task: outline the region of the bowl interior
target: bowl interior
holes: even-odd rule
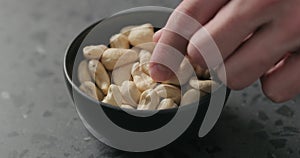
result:
[[[94,100],[79,90],[78,86],[79,82],[77,78],[77,69],[79,62],[83,60],[82,50],[86,45],[104,44],[108,45],[109,40],[112,35],[118,33],[122,27],[130,25],[138,25],[146,23],[150,23],[157,28],[162,28],[165,24],[172,10],[163,8],[142,8],[140,9],[135,9],[131,11],[122,12],[121,14],[117,14],[93,24],[76,37],[69,47],[65,56],[64,63],[64,71],[68,88],[75,103],[77,111],[84,124],[90,132],[100,140],[102,140],[102,136],[107,136],[102,125],[99,121],[103,119],[104,116],[100,115],[100,105],[110,119],[116,124],[125,129],[138,132],[149,131],[160,128],[172,120],[178,108],[161,110],[156,114],[150,117],[143,119],[126,114],[124,111],[117,107]],[[180,108],[187,113],[193,113],[194,107],[199,105],[196,116],[190,127],[190,131],[197,133],[199,127],[202,123],[207,112],[211,97],[210,94],[200,98],[200,102]],[[134,113],[153,113],[150,111],[141,111],[135,110]],[[226,98],[228,98],[229,93],[229,89],[227,89]],[[209,124],[215,124],[213,122]],[[218,94],[218,89],[216,91]]]
[[[147,23],[151,23],[155,28],[162,28],[165,24],[171,13],[172,9],[152,7],[151,8],[147,7],[146,8],[136,9],[130,10],[125,12],[121,12],[110,17],[102,20],[101,22],[95,24],[91,27],[89,31],[81,41],[77,50],[76,56],[73,53],[72,61],[73,59],[72,70],[68,72],[68,76],[71,77],[72,82],[78,89],[79,82],[77,76],[77,67],[82,60],[84,60],[82,51],[85,46],[92,45],[96,45],[100,44],[109,45],[109,40],[112,35],[119,33],[122,28],[126,26],[135,25],[139,25]],[[112,109],[117,107],[103,103],[104,106],[110,106]],[[141,111],[138,113],[149,113],[145,111]],[[171,110],[170,108],[166,110]],[[151,110],[148,111],[151,112]],[[157,110],[152,110],[155,111]]]
[[[77,69],[80,62],[84,59],[82,51],[85,46],[92,45],[96,45],[100,44],[109,45],[109,40],[111,36],[118,33],[123,27],[131,25],[140,25],[146,23],[150,23],[156,28],[160,28],[164,27],[169,17],[172,12],[172,9],[165,8],[161,7],[144,7],[140,8],[136,8],[118,13],[110,17],[104,19],[92,25],[85,30],[73,41],[72,45],[73,45],[72,50],[69,50],[66,55],[65,58],[66,75],[73,88],[81,93],[86,97],[90,99],[95,101],[95,100],[83,93],[78,88],[80,84],[77,77]],[[151,111],[158,111],[156,110],[143,110],[136,113],[154,113]],[[118,107],[107,104],[101,102],[104,106],[108,106],[114,109],[119,109]],[[200,99],[200,101],[209,99],[211,95],[206,95]],[[171,111],[175,112],[176,108],[171,109],[159,110],[161,111]]]

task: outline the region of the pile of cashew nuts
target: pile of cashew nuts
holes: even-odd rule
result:
[[[185,84],[187,88],[181,88],[178,79],[174,78],[162,83],[155,82],[150,76],[149,71],[149,62],[156,43],[153,43],[154,27],[150,24],[144,24],[139,26],[128,26],[123,28],[118,34],[114,35],[110,38],[110,44],[108,48],[106,45],[93,45],[84,47],[83,52],[84,59],[78,66],[78,79],[80,83],[80,90],[92,98],[105,103],[123,108],[142,110],[158,110],[174,108],[190,104],[196,101],[201,97],[210,93],[213,85],[217,83],[210,79],[209,71],[197,66],[194,67],[194,72],[186,71],[186,65],[190,63],[186,57],[182,62],[177,73],[185,77],[180,84]],[[195,71],[196,78],[191,76]]]

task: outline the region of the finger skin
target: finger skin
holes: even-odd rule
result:
[[[239,1],[231,1],[218,12],[216,16],[212,19],[204,26],[211,36],[218,47],[221,54],[224,60],[225,60],[243,43],[246,38],[260,26],[270,21],[272,17],[267,17],[261,16],[257,17],[254,13],[249,15],[249,13],[245,11],[241,12],[239,8],[243,8],[252,12],[250,7],[254,2],[250,1],[246,1],[242,3]],[[193,36],[191,39],[187,49],[188,54],[193,61],[193,63],[198,63],[202,68],[207,68],[207,64],[204,59],[204,55],[202,53],[206,53],[205,55],[208,55],[208,53],[211,53],[212,59],[214,55],[213,52],[201,52],[202,49],[208,45],[207,42],[208,38],[203,34],[203,30],[199,29]],[[220,64],[219,61],[214,61],[210,64],[213,66]]]
[[[180,36],[180,32],[189,30],[192,35],[198,29],[191,29],[187,28],[191,25],[185,25],[181,26],[183,22],[178,21],[174,23],[172,19],[178,19],[174,13],[170,16],[169,23],[175,26],[176,24],[179,29],[172,31],[164,30],[159,39],[158,44],[155,48],[150,62],[150,74],[153,79],[157,81],[163,81],[167,80],[173,76],[168,75],[171,73],[166,73],[168,70],[168,68],[160,66],[161,67],[156,69],[157,61],[166,60],[172,60],[172,56],[162,56],[163,50],[159,45],[159,43],[167,44],[175,48],[183,54],[185,55],[188,43],[188,39],[183,38],[185,37]],[[213,17],[216,13],[228,0],[185,0],[176,8],[175,13],[177,11],[185,14],[189,16],[203,25]],[[164,71],[158,71],[162,69]],[[184,18],[180,20],[185,20]],[[179,67],[179,64],[176,66]]]
[[[238,90],[245,88],[253,83],[285,56],[286,52],[295,49],[295,47],[300,45],[299,37],[296,36],[299,29],[295,29],[295,25],[300,26],[300,25],[294,22],[294,20],[289,21],[281,20],[273,21],[262,27],[257,31],[226,60],[224,65],[226,69],[226,78],[227,84],[230,88]],[[219,72],[218,75],[221,80],[225,80],[224,76],[225,75]],[[292,27],[289,25],[292,25],[294,29],[288,29]]]
[[[293,98],[297,95],[300,94],[300,73],[299,69],[300,65],[300,55],[299,53],[297,54],[293,54],[288,57],[278,64],[275,69],[267,73],[261,78],[262,86],[263,91],[265,95],[273,101],[279,103],[287,101]]]
[[[224,64],[226,71],[226,79],[224,77],[225,75],[221,72],[218,71],[218,76],[222,81],[226,80],[228,86],[232,89],[236,90],[240,90],[248,86],[254,82],[261,77],[264,73],[275,65],[284,55],[288,50],[281,50],[280,46],[280,35],[276,34],[272,34],[273,28],[267,27],[256,33],[247,41],[231,56],[226,60]]]
[[[163,30],[164,29],[161,29],[155,33],[153,37],[153,41],[156,42],[158,42],[162,34]]]

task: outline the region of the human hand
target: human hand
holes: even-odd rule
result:
[[[214,63],[218,76],[222,81],[226,81],[228,87],[234,90],[240,90],[250,85],[260,78],[265,95],[275,102],[283,102],[293,98],[300,93],[300,52],[300,0],[218,0],[184,0],[176,9],[170,17],[168,24],[175,26],[171,32],[169,29],[163,29],[155,34],[154,39],[158,44],[153,53],[150,66],[150,73],[152,78],[158,81],[163,81],[169,79],[173,74],[167,67],[155,63],[158,61],[172,60],[172,55],[165,54],[159,43],[170,45],[188,57],[193,64],[197,64],[204,68],[207,67],[203,57],[197,48],[203,47],[206,39],[202,34],[203,28],[186,25],[185,18],[180,18],[176,12],[184,13],[199,22],[211,36],[218,47],[224,60],[224,64]],[[190,35],[187,40],[177,33],[185,30]],[[225,68],[226,76],[220,69],[220,67]]]

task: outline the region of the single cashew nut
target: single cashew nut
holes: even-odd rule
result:
[[[181,100],[181,106],[183,106],[198,102],[199,102],[200,97],[201,93],[199,90],[193,89],[191,89],[187,91],[183,96]]]
[[[137,75],[133,76],[133,80],[136,85],[141,92],[142,90],[142,92],[148,89],[150,89],[156,86],[157,83],[153,81],[153,79],[151,77],[144,73],[140,74],[142,75]]]
[[[181,99],[181,90],[177,87],[172,85],[166,84],[161,84],[154,88],[154,90],[159,96],[163,98],[169,98],[173,100],[176,104],[179,104]]]
[[[138,26],[125,26],[127,27],[123,27],[120,32],[121,33],[126,36],[128,36],[130,33],[131,29],[136,27]]]
[[[110,83],[110,79],[108,74],[103,65],[97,60],[90,60],[88,65],[89,71],[92,77],[95,81],[97,85],[102,91],[105,94],[107,94]]]
[[[157,109],[158,110],[168,109],[172,108],[176,108],[177,106],[172,99],[166,98],[167,99],[163,99],[160,103]]]
[[[138,55],[136,51],[130,49],[114,48],[109,48],[104,52],[102,56],[101,61],[107,70],[113,70],[113,69],[121,66],[124,65],[135,62],[138,58]]]
[[[183,85],[187,83],[193,74],[194,70],[194,69],[189,61],[189,60],[186,56],[181,63],[179,68],[177,72],[177,76],[172,77],[170,80],[164,82],[162,83],[167,83],[171,84],[178,85],[182,84]]]
[[[150,42],[146,43],[142,43],[138,45],[137,45],[134,47],[140,48],[144,50],[146,50],[152,53],[156,45],[156,43],[154,42]]]
[[[131,73],[131,68],[132,70],[133,63],[132,63],[125,65],[117,68],[112,71],[112,79],[114,83],[115,84],[119,86],[121,86],[124,81],[127,81],[132,80]]]
[[[132,47],[131,50],[136,51],[137,54],[139,54],[142,49],[137,47]]]
[[[156,86],[157,83],[148,75],[142,71],[142,69],[139,63],[138,62],[133,65],[131,73],[133,77],[133,80],[139,90],[142,92],[148,89],[151,89]]]
[[[86,81],[90,81],[92,80],[90,75],[89,73],[88,66],[88,62],[86,60],[82,60],[84,61],[81,61],[78,67],[78,79],[80,83],[82,83]]]
[[[146,24],[132,28],[128,36],[128,40],[129,40],[131,45],[136,46],[144,43],[153,42],[153,38],[154,32],[153,26],[150,24]]]
[[[103,100],[102,102],[116,106],[120,106],[122,103],[122,96],[118,86],[113,84],[111,86],[110,84],[107,95]]]
[[[90,46],[87,46],[83,48],[83,54],[86,59],[100,59],[102,55],[107,48],[107,46],[103,45],[97,45],[93,46],[94,45]]]
[[[120,88],[120,91],[123,97],[123,103],[129,104],[130,105],[134,107],[137,107],[140,97],[141,93],[136,86],[134,82],[130,81],[124,81]]]
[[[214,86],[218,86],[218,83],[212,80],[199,80],[195,78],[191,79],[189,82],[190,86],[194,88],[195,89],[200,90],[207,93],[211,93],[213,85]]]
[[[131,70],[131,74],[132,76],[139,75],[140,75],[142,72],[143,74],[142,69],[139,62],[135,62],[137,63],[134,63]]]
[[[128,109],[136,109],[130,105],[126,105],[124,104],[120,106],[121,108]]]
[[[152,54],[148,51],[144,50],[141,50],[139,54],[139,58],[140,64],[142,68],[143,72],[144,72],[148,75],[150,75],[149,64],[151,57]]]
[[[160,101],[160,97],[158,95],[154,90],[150,89],[149,89],[145,91],[141,94],[138,107],[136,108],[139,110],[155,110],[157,107]]]
[[[122,34],[117,34],[113,36],[110,39],[110,44],[111,48],[120,48],[129,49],[130,46],[127,36],[126,36]]]
[[[102,100],[104,96],[104,95],[96,86],[93,82],[89,81],[86,81],[82,83],[79,88],[80,90],[89,96],[97,100]]]

